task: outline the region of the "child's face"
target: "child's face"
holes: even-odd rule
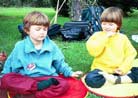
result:
[[[31,39],[38,41],[40,41],[44,40],[44,39],[47,35],[48,27],[47,27],[40,25],[33,25],[31,26],[30,27],[30,31],[29,29],[28,35],[29,35]]]
[[[102,24],[101,25],[104,32],[117,32],[117,26],[118,28],[117,24],[116,24],[113,22],[102,22]]]

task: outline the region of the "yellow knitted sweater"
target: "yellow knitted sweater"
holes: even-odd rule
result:
[[[109,73],[114,73],[115,69],[119,68],[123,73],[124,74],[128,73],[128,72],[132,67],[132,63],[135,58],[137,53],[136,52],[135,48],[134,48],[129,40],[126,35],[120,33],[116,33],[116,34],[110,37],[107,37],[105,32],[96,32],[89,38],[86,44],[87,49],[90,55],[94,57],[94,59],[93,63],[91,67],[91,70],[95,69],[99,69]]]

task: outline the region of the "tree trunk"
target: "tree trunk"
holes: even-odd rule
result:
[[[71,17],[73,21],[80,21],[81,19],[81,0],[72,0],[71,14]]]

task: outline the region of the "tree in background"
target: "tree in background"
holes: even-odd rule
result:
[[[81,13],[82,5],[82,1],[85,1],[83,0],[66,0],[65,4],[63,5],[61,10],[60,10],[58,14],[66,17],[71,17],[72,20],[77,21],[81,19]],[[53,6],[56,10],[57,2],[59,0],[51,0],[52,7]],[[60,0],[59,4],[59,8],[60,6],[64,0]]]
[[[5,7],[13,7],[11,6],[18,7],[25,7],[23,6],[27,7],[25,6],[32,7],[51,7],[51,5],[50,0],[0,0],[0,6]]]
[[[89,6],[91,5],[96,1],[98,5],[101,5],[105,7],[106,9],[106,7],[115,6],[119,7],[123,10],[125,15],[129,15],[128,14],[133,12],[133,9],[138,9],[138,0],[77,0],[77,3],[78,1],[81,5],[81,7],[82,9],[84,5],[89,5]],[[71,5],[76,5],[72,3],[75,3],[76,0],[67,0],[67,1],[63,7],[59,14],[65,16],[69,17],[67,16],[71,15],[72,17],[72,13],[74,12],[72,12],[74,8],[75,7]],[[57,0],[50,0],[53,1],[52,6],[54,3],[56,8],[56,4]],[[60,2],[63,2],[63,0],[60,0]],[[64,12],[63,10],[64,8]]]
[[[81,11],[82,7],[81,4],[81,0],[72,0],[71,5],[71,15],[70,15],[72,20],[77,21],[81,20]]]
[[[81,8],[83,8],[83,6],[88,4],[89,6],[93,4],[93,2],[97,1],[96,2],[100,5],[103,5],[105,7],[116,6],[122,8],[122,11],[123,9],[125,15],[129,15],[128,14],[133,12],[133,9],[138,9],[138,0],[66,0],[66,1],[62,8],[58,14],[64,16],[69,17],[67,16],[75,17],[73,13],[75,13],[72,11],[80,12]],[[56,5],[58,0],[0,0],[0,6],[9,7],[13,6],[16,7],[21,7],[25,6],[34,7],[49,7],[53,6],[56,10]],[[60,0],[59,5],[61,5],[64,0]],[[77,4],[76,6],[74,5]]]
[[[125,15],[126,15],[127,17],[128,13],[132,13],[133,11],[133,9],[138,9],[138,0],[97,0],[97,2],[99,5],[103,5],[105,7],[115,6],[119,7],[123,10]]]

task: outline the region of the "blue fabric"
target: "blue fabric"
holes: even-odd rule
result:
[[[132,67],[131,71],[128,75],[131,79],[133,82],[134,83],[138,83],[138,67]]]
[[[43,90],[51,86],[52,85],[58,85],[59,83],[57,79],[53,78],[49,78],[48,80],[44,80],[37,83],[37,86],[38,90]]]
[[[56,76],[60,73],[62,73],[67,77],[71,75],[72,74],[72,70],[64,60],[64,57],[62,53],[55,43],[47,37],[45,38],[43,46],[40,52],[37,51],[34,46],[29,37],[27,36],[24,40],[17,42],[13,50],[5,63],[4,68],[2,72],[3,73],[5,74],[6,73],[14,72],[33,77],[44,76]]]
[[[102,85],[103,87],[103,85],[105,82],[106,81],[104,77],[102,77],[104,76],[98,73],[100,70],[96,69],[90,72],[86,75],[85,81],[87,85],[93,88],[100,88]]]

